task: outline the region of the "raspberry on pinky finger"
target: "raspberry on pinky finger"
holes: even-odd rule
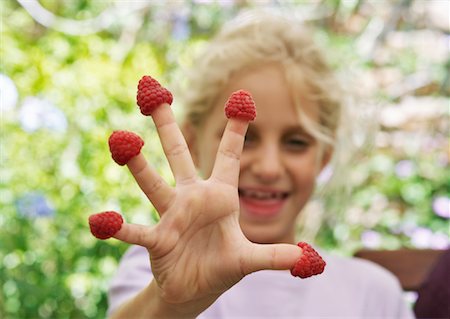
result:
[[[107,239],[115,235],[121,228],[123,223],[123,219],[121,215],[114,211],[107,211],[95,214],[94,214],[89,217],[89,224],[91,232],[96,238],[101,239]]]
[[[171,105],[173,101],[173,97],[171,92],[162,86],[160,84],[158,81],[150,76],[143,76],[138,84],[137,99],[137,103],[143,115],[150,116],[155,109],[164,103]]]
[[[321,274],[324,270],[326,263],[313,247],[308,244],[304,242],[300,242],[297,244],[303,251],[302,255],[291,270],[291,274],[298,277],[303,278],[307,278],[316,275]]]

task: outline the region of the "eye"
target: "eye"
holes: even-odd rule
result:
[[[257,136],[253,132],[249,131],[248,130],[245,136],[244,143],[244,147],[251,147],[255,145],[257,141]]]
[[[311,143],[311,141],[307,138],[302,136],[296,135],[291,135],[293,136],[288,136],[284,139],[284,143],[285,147],[289,150],[296,151],[301,151],[307,148]]]
[[[225,126],[220,128],[216,131],[215,135],[216,137],[216,139],[221,140],[223,136],[225,130]]]

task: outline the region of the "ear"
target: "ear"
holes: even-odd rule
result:
[[[197,140],[197,136],[196,131],[192,123],[185,121],[187,122],[183,122],[180,128],[184,136],[186,141],[194,163],[198,168],[198,153]]]
[[[323,170],[325,166],[329,163],[332,157],[333,153],[333,147],[329,146],[326,146],[326,150],[325,148],[324,153],[322,159],[320,170]]]

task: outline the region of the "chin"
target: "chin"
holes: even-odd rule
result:
[[[283,233],[274,228],[277,226],[273,225],[269,225],[241,225],[243,232],[247,239],[254,243],[265,244],[281,243],[286,242],[286,234]]]

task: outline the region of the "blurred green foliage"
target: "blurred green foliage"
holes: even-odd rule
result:
[[[106,293],[109,280],[127,246],[116,241],[97,241],[88,232],[87,218],[91,213],[111,209],[122,211],[128,221],[147,224],[156,221],[157,216],[126,170],[118,167],[111,161],[106,141],[112,130],[123,129],[135,131],[145,138],[144,152],[166,180],[173,180],[162,152],[157,135],[148,119],[141,116],[135,105],[135,85],[143,74],[151,74],[167,83],[180,81],[179,65],[189,64],[192,52],[214,33],[222,23],[244,6],[252,6],[251,2],[220,1],[203,4],[188,1],[170,5],[155,3],[139,11],[137,15],[113,23],[106,29],[84,34],[71,34],[42,26],[15,0],[2,1],[1,68],[0,72],[13,81],[19,98],[11,105],[6,104],[6,93],[2,91],[0,197],[0,318],[104,318],[107,305]],[[348,253],[363,245],[362,236],[368,231],[380,241],[368,245],[387,248],[415,245],[413,235],[419,230],[448,244],[448,220],[433,211],[433,200],[440,199],[445,207],[449,197],[448,150],[448,140],[445,120],[439,117],[426,122],[423,134],[418,137],[408,128],[385,128],[382,137],[390,141],[395,135],[397,139],[416,140],[421,146],[387,143],[377,147],[374,153],[362,155],[350,178],[354,185],[354,193],[344,216],[326,221],[317,239],[324,247]],[[365,27],[370,18],[362,14],[364,19],[357,32],[345,32],[337,27],[343,23],[331,15],[313,22],[319,27],[318,40],[335,49],[332,64],[348,62],[370,71],[377,67],[372,60],[363,59],[354,49],[354,35]],[[41,5],[59,17],[77,20],[93,19],[118,3],[113,1],[61,1],[41,0]],[[421,59],[409,49],[397,51],[390,62],[404,76],[415,72]],[[346,7],[339,1],[323,1],[321,9],[340,10],[341,17],[348,19],[357,6]],[[436,61],[431,81],[442,81],[445,65]],[[310,3],[295,0],[289,6],[310,8]],[[389,103],[399,98],[377,91]],[[445,92],[433,90],[431,96],[447,97]]]

